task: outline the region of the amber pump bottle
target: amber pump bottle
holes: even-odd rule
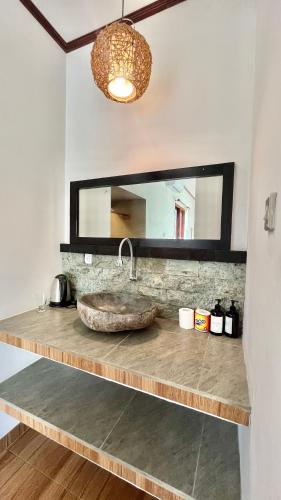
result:
[[[224,329],[224,311],[220,304],[221,300],[222,299],[215,299],[217,300],[217,304],[216,304],[214,309],[212,310],[211,311],[210,332],[210,333],[214,335],[219,336],[223,335]]]
[[[240,336],[239,321],[239,314],[236,307],[235,306],[235,300],[231,300],[232,305],[231,305],[229,310],[227,311],[225,315],[225,319],[224,334],[229,337],[233,338],[237,338]]]

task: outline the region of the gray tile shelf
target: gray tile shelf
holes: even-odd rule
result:
[[[151,494],[166,500],[186,498],[200,500],[240,500],[239,454],[236,425],[131,389],[84,372],[46,359],[41,359],[32,365],[0,384],[0,409],[17,418],[36,430],[89,459]]]

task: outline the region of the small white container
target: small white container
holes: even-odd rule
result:
[[[194,328],[194,310],[189,308],[180,308],[179,311],[179,324],[181,328],[189,330]]]

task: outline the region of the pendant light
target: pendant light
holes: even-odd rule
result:
[[[113,23],[102,30],[97,37],[91,53],[91,65],[95,83],[108,99],[124,103],[132,102],[138,99],[143,95],[147,88],[150,80],[152,60],[151,52],[148,44],[143,36],[135,30],[132,21],[124,17],[124,0],[122,0],[122,15],[121,20]]]

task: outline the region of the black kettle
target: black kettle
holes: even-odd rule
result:
[[[64,274],[59,274],[53,279],[51,287],[50,300],[50,307],[68,307],[71,303],[71,293],[70,282]]]

